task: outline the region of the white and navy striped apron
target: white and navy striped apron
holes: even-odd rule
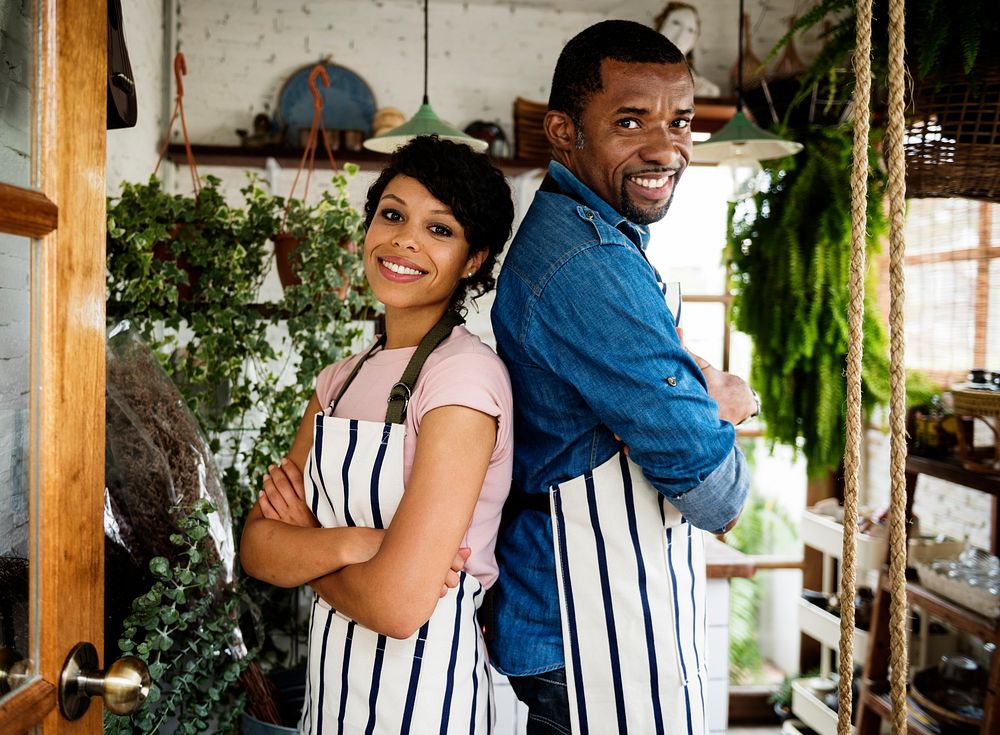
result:
[[[486,591],[474,576],[461,572],[459,585],[440,599],[431,618],[412,637],[400,641],[375,632],[342,614],[316,595],[313,602],[309,630],[309,661],[306,700],[298,730],[309,735],[380,733],[404,734],[489,733],[493,722],[493,694],[483,637],[476,615]],[[404,391],[404,408],[398,423],[364,421],[332,417],[333,406],[346,389],[346,384],[329,408],[315,417],[313,446],[305,475],[306,499],[321,525],[328,527],[356,526],[386,528],[391,522],[403,493],[403,453],[405,401],[417,377],[413,375]],[[445,338],[456,322],[452,319],[442,328]]]
[[[704,537],[645,478],[640,468],[621,452],[589,473],[551,488],[550,499],[572,729],[577,735],[613,733],[699,735],[707,731],[705,699],[706,657]]]

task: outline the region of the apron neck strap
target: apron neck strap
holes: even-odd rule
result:
[[[422,339],[399,381],[392,388],[389,395],[385,423],[402,424],[405,420],[408,402],[418,377],[427,358],[436,347],[450,335],[454,327],[464,323],[463,317],[456,312],[448,308],[439,320]]]
[[[343,384],[333,400],[329,404],[330,415],[356,377],[363,365],[372,354],[385,345],[386,337],[384,334],[379,336],[375,343],[365,354],[362,358],[357,361],[347,379]]]

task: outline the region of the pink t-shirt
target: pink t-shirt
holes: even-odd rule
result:
[[[408,482],[415,452],[422,417],[430,410],[447,405],[466,406],[495,417],[498,423],[497,438],[482,489],[463,543],[472,550],[465,568],[487,588],[497,579],[498,569],[494,553],[502,507],[510,488],[513,459],[512,412],[512,394],[508,372],[496,353],[463,326],[458,326],[429,356],[419,376],[408,405],[404,446],[404,483]],[[400,378],[416,347],[377,351],[365,363],[335,409],[334,416],[381,422],[385,420],[388,395],[392,387]],[[325,408],[331,403],[363,352],[327,367],[318,375],[316,391],[319,402]]]

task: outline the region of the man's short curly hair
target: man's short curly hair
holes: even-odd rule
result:
[[[365,228],[369,227],[377,212],[380,199],[390,181],[398,175],[404,175],[417,180],[437,199],[447,206],[462,227],[469,246],[469,256],[487,250],[487,255],[477,272],[470,278],[463,278],[459,283],[451,303],[452,308],[460,310],[467,297],[477,298],[495,287],[494,269],[496,260],[510,237],[514,213],[511,190],[502,172],[492,164],[486,155],[473,151],[469,146],[433,136],[418,136],[393,153],[387,165],[369,189],[365,206]]]
[[[559,56],[554,73],[548,105],[550,110],[566,113],[578,128],[581,126],[583,111],[590,97],[602,89],[601,64],[606,59],[628,63],[657,63],[666,64],[685,63],[685,57],[673,43],[659,32],[637,22],[622,20],[607,20],[595,24],[581,31],[566,44]]]

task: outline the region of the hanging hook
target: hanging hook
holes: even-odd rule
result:
[[[308,80],[308,85],[313,96],[314,104],[314,110],[318,112],[322,109],[323,105],[322,95],[316,83],[316,79],[318,76],[322,78],[325,88],[330,86],[330,80],[327,72],[323,64],[317,64],[310,73]]]
[[[175,56],[174,63],[174,72],[178,98],[179,97],[184,97],[182,77],[187,74],[186,61],[182,52],[178,51]]]

